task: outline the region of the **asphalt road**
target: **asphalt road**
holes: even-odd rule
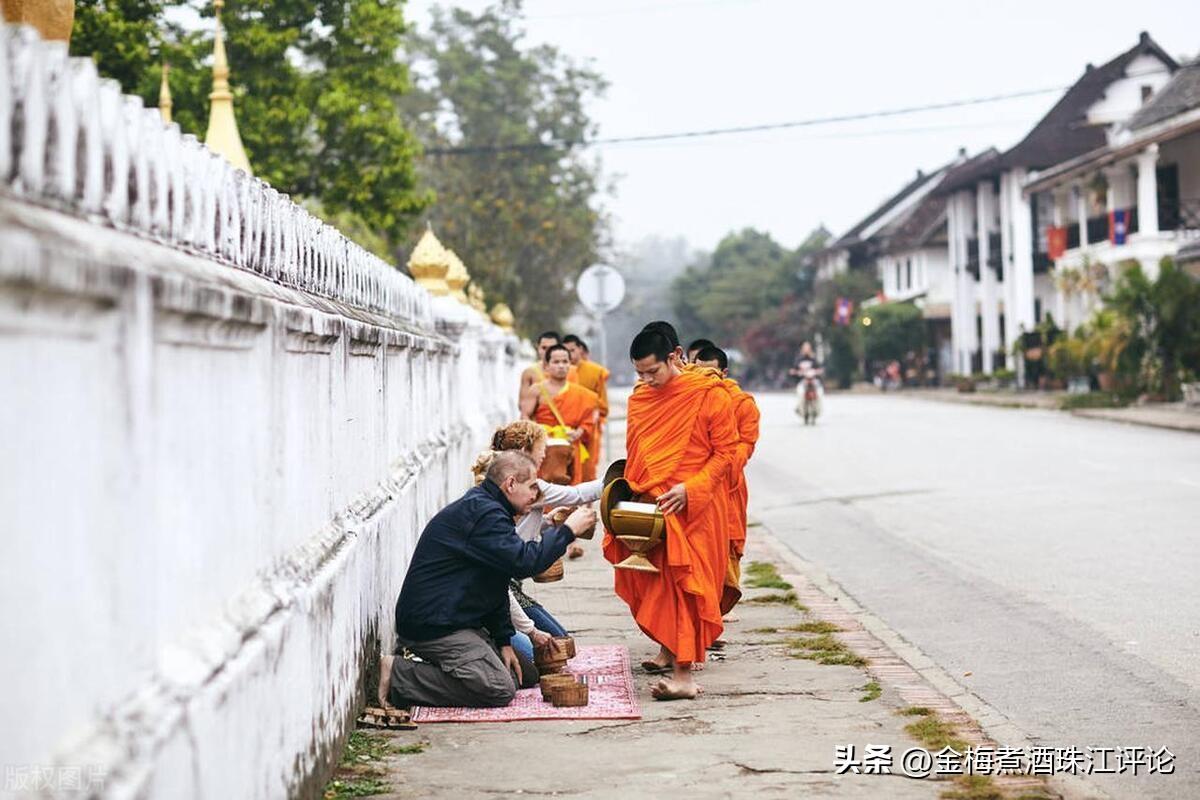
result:
[[[1200,436],[1071,417],[1057,412],[974,407],[893,396],[832,395],[817,426],[805,429],[794,415],[791,395],[761,395],[762,439],[749,468],[751,513],[799,554],[824,570],[857,600],[1040,744],[1053,747],[1167,747],[1176,755],[1174,776],[1092,776],[1096,784],[1115,797],[1200,798]]]

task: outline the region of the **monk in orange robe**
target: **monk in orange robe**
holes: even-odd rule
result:
[[[741,389],[737,381],[728,378],[728,358],[724,351],[714,346],[706,346],[696,352],[693,363],[698,367],[712,370],[720,376],[732,402],[738,431],[737,456],[731,466],[730,485],[734,515],[731,520],[729,558],[721,604],[722,615],[727,615],[740,599],[740,563],[745,551],[748,519],[748,488],[744,473],[745,466],[753,454],[759,435],[760,414],[753,396]]]
[[[628,401],[626,478],[636,493],[653,498],[664,515],[667,529],[664,544],[647,555],[659,573],[616,570],[615,592],[626,601],[640,629],[661,646],[657,659],[644,665],[648,670],[672,672],[652,688],[652,695],[663,700],[694,698],[700,690],[693,679],[692,664],[704,661],[706,649],[723,631],[720,601],[729,550],[730,499],[727,487],[729,467],[736,457],[737,435],[731,400],[718,378],[701,370],[685,371],[670,341],[658,330],[640,332],[631,345],[630,356],[641,381]],[[626,547],[607,532],[603,544],[605,557],[615,565],[630,554]]]
[[[610,373],[605,367],[591,360],[588,346],[581,338],[573,334],[569,334],[562,339],[570,354],[572,366],[568,374],[568,381],[576,383],[596,393],[599,401],[597,418],[594,428],[594,446],[591,451],[592,457],[583,463],[583,481],[596,480],[598,466],[601,462],[601,446],[603,435],[603,427],[607,419],[609,408],[607,394],[607,383]]]
[[[544,354],[542,367],[545,377],[537,386],[536,404],[530,418],[552,431],[556,429],[570,441],[572,446],[571,484],[577,484],[583,481],[584,448],[588,449],[588,460],[595,440],[595,421],[598,408],[598,399],[596,394],[578,384],[566,381],[570,365],[569,353],[563,345],[556,344],[549,347]]]
[[[537,361],[523,370],[520,380],[518,399],[518,407],[523,418],[530,419],[535,408],[538,391],[537,386],[545,377],[542,366],[546,350],[551,346],[561,344],[561,336],[555,331],[545,331],[536,338],[536,347],[538,355]]]

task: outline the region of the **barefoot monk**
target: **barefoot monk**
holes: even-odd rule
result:
[[[694,354],[693,361],[698,367],[709,368],[719,373],[733,404],[739,439],[736,458],[732,464],[730,478],[733,514],[731,519],[729,559],[721,605],[722,614],[728,614],[741,597],[740,582],[740,563],[745,551],[747,524],[748,489],[744,471],[758,441],[760,413],[752,395],[741,388],[738,382],[728,377],[728,358],[725,352],[715,346],[704,346]]]
[[[706,648],[722,633],[720,601],[729,552],[729,510],[728,471],[735,457],[738,440],[730,399],[719,378],[706,371],[682,371],[673,343],[659,330],[639,332],[630,347],[630,357],[641,381],[628,401],[625,475],[635,493],[655,499],[666,520],[665,544],[648,554],[659,573],[616,570],[615,591],[628,604],[638,626],[662,648],[656,660],[645,665],[650,670],[671,673],[652,689],[657,699],[694,698],[699,691],[692,674],[693,663],[704,661]],[[604,541],[604,556],[615,565],[630,554],[625,546],[608,534]]]

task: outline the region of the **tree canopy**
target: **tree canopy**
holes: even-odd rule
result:
[[[412,219],[433,199],[431,193],[418,189],[415,166],[417,145],[397,110],[396,99],[409,89],[408,68],[396,58],[406,30],[401,0],[278,0],[268,5],[244,0],[230,0],[222,13],[239,129],[254,172],[285,194],[315,198],[331,216],[352,214],[395,243],[408,233]],[[79,0],[71,44],[72,53],[93,56],[101,73],[119,81],[126,92],[138,94],[150,105],[158,104],[161,62],[169,62],[174,117],[184,131],[205,138],[211,82],[212,23],[184,26],[178,21],[189,16],[212,17],[212,4],[195,0]]]
[[[593,135],[595,128],[585,106],[605,90],[605,80],[589,66],[572,61],[551,45],[523,46],[522,6],[518,0],[503,0],[478,13],[435,9],[430,29],[409,38],[415,90],[401,102],[429,153],[421,172],[423,180],[437,192],[438,201],[426,214],[440,237],[464,259],[475,281],[490,295],[503,297],[513,310],[522,332],[556,327],[574,309],[574,279],[606,251],[608,227],[599,199],[606,190],[598,162],[574,144]]]

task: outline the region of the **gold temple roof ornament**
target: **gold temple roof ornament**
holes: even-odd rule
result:
[[[427,226],[413,250],[407,264],[410,273],[414,280],[434,296],[448,296],[451,291],[447,281],[447,275],[451,267],[449,253],[435,235],[431,226]]]
[[[226,158],[234,167],[241,169],[249,175],[253,174],[237,127],[229,81],[230,71],[225,49],[221,20],[221,13],[225,0],[214,0],[216,22],[214,46],[213,89],[210,95],[210,116],[205,143],[210,149]]]
[[[75,12],[75,0],[0,0],[0,17],[4,22],[29,24],[35,28],[43,40],[70,42]]]
[[[468,302],[471,307],[482,314],[487,315],[487,308],[486,304],[485,293],[481,286],[472,280],[467,291]]]
[[[491,316],[493,322],[502,329],[508,332],[513,332],[515,319],[511,310],[505,303],[501,302],[492,307]]]
[[[164,123],[170,125],[172,121],[172,111],[173,103],[170,91],[168,76],[169,70],[169,65],[165,61],[162,65],[162,71],[158,106]]]
[[[450,296],[462,303],[469,304],[469,300],[464,290],[470,280],[470,276],[464,263],[461,259],[451,248],[447,250],[449,267],[446,277],[446,282],[449,288]]]

